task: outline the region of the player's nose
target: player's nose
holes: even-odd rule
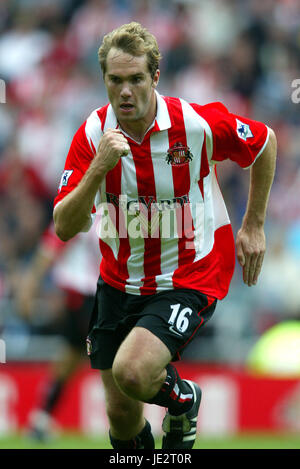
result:
[[[131,97],[132,93],[128,84],[124,84],[121,90],[120,97],[121,95],[121,98],[125,99]]]

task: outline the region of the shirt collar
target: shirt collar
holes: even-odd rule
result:
[[[155,90],[156,95],[157,99],[157,105],[156,122],[158,126],[158,130],[162,131],[165,130],[169,129],[171,126],[171,122],[169,114],[167,105],[165,101],[161,95]]]
[[[148,130],[153,127],[155,131],[161,131],[169,129],[171,126],[171,122],[169,114],[167,105],[165,101],[161,95],[155,90],[156,97],[157,101],[157,110],[156,117],[153,123]],[[110,103],[107,110],[107,114],[103,131],[105,131],[110,128],[117,128],[119,125],[111,104]]]

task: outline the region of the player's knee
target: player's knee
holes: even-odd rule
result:
[[[146,384],[143,375],[138,366],[131,364],[132,365],[126,364],[122,362],[118,361],[114,363],[112,370],[114,378],[117,384],[124,393],[129,396],[133,398],[139,399],[143,394],[145,390]]]

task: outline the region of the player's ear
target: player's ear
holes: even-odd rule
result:
[[[157,87],[159,81],[160,71],[161,70],[157,69],[153,78],[152,83],[152,87],[155,88]]]

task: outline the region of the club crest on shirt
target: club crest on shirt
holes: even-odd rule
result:
[[[168,149],[166,160],[168,164],[175,165],[182,165],[188,163],[192,160],[193,156],[188,146],[184,146],[181,142],[176,142],[173,146]]]
[[[254,137],[252,133],[249,125],[242,122],[238,119],[236,119],[237,123],[237,133],[239,137],[245,141],[250,137]]]
[[[73,172],[73,170],[64,170],[63,174],[62,174],[59,186],[59,191],[61,190],[62,186],[67,186],[68,182],[68,181],[70,177]]]

